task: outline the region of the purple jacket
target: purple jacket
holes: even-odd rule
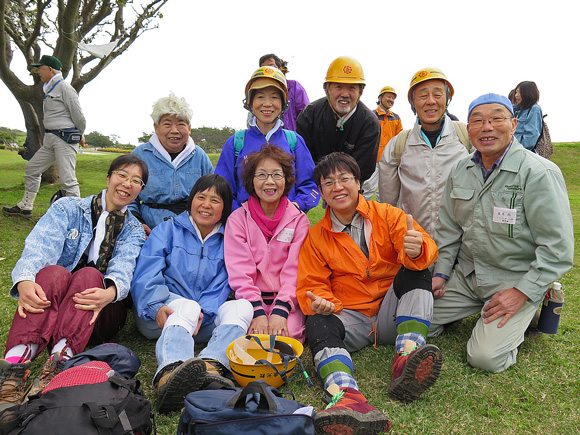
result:
[[[289,93],[289,105],[288,110],[285,111],[283,115],[284,129],[296,131],[296,120],[299,114],[310,102],[306,92],[300,83],[294,80],[287,80],[287,84]]]

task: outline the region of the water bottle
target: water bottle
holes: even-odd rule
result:
[[[562,285],[558,282],[554,282],[552,286],[549,290],[542,304],[540,316],[538,321],[538,325],[537,329],[542,332],[548,334],[555,334],[557,333],[564,300],[564,293],[562,289]]]

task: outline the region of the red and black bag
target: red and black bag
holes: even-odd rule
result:
[[[54,435],[68,435],[73,434],[94,435],[148,435],[156,431],[150,404],[140,387],[139,381],[118,375],[104,362],[90,362],[64,371],[57,375],[40,394],[31,397],[27,403],[6,409],[0,415],[0,435],[28,435],[44,433]]]

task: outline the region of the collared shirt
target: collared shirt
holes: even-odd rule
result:
[[[56,72],[54,76],[49,80],[49,82],[43,84],[43,91],[46,95],[53,87],[54,85],[55,87],[62,78],[63,80],[63,76],[61,72]]]
[[[199,239],[203,245],[213,234],[218,233],[222,225],[220,222],[216,223],[211,231],[207,234],[205,238],[202,235],[199,229],[199,228],[193,218],[189,213],[188,215],[189,219],[193,226]]]
[[[331,208],[330,214],[332,230],[336,232],[345,232],[351,237],[367,258],[369,257],[368,244],[365,234],[365,218],[356,211],[350,224],[345,225],[337,218],[332,209]]]
[[[473,155],[471,159],[476,164],[481,168],[483,173],[484,181],[486,181],[494,170],[500,165],[511,146],[513,142],[513,136],[512,139],[502,154],[492,165],[489,170],[486,169],[483,163],[480,152],[476,150]]]
[[[163,158],[169,162],[176,168],[178,167],[180,163],[184,161],[189,155],[195,151],[196,146],[192,138],[189,136],[187,142],[183,150],[178,153],[176,157],[172,158],[168,152],[161,143],[156,133],[154,133],[151,137],[149,141],[154,148],[160,153]]]
[[[345,123],[353,116],[357,109],[358,105],[358,103],[353,110],[343,117],[339,117],[337,120],[336,128],[342,130]]]

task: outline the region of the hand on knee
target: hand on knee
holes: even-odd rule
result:
[[[164,328],[174,325],[181,326],[188,330],[188,331],[192,336],[197,328],[201,312],[201,306],[195,301],[183,298],[175,300],[169,303],[168,307],[172,309],[173,313],[169,315],[165,324]]]

